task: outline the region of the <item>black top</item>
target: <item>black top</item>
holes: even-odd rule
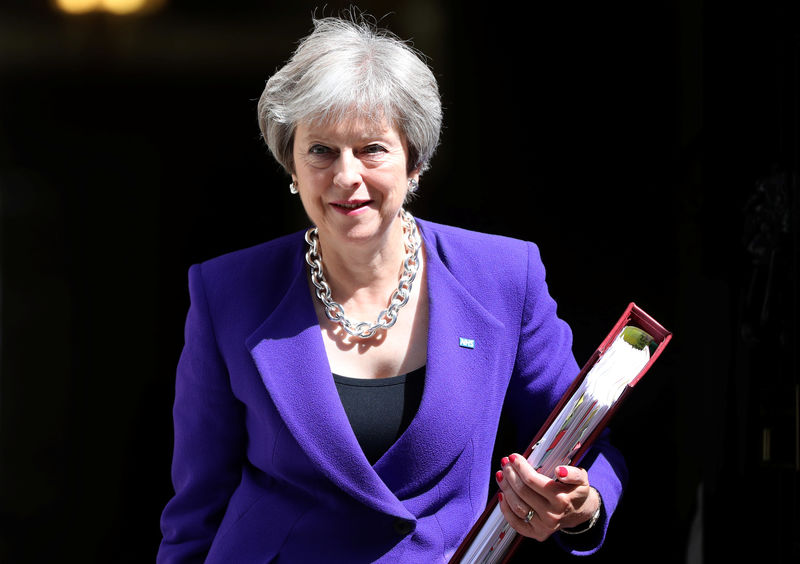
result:
[[[333,374],[338,393],[356,437],[369,462],[373,464],[392,446],[410,424],[418,409],[421,401],[425,377],[425,366],[406,374],[382,379],[363,379],[346,377]]]

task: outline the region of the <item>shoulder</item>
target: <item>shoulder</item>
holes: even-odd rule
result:
[[[480,232],[424,220],[418,219],[420,227],[428,243],[435,242],[437,248],[441,248],[445,251],[450,250],[471,254],[482,254],[494,252],[501,250],[515,250],[524,252],[524,248],[528,243],[521,240],[505,236]]]
[[[249,279],[254,277],[260,281],[264,278],[281,274],[285,277],[286,267],[296,262],[303,257],[304,231],[299,231],[260,244],[230,252],[204,261],[192,267],[202,273],[204,281],[210,284],[232,282],[241,279]]]
[[[189,271],[190,294],[195,295],[199,292],[206,296],[212,310],[225,310],[244,315],[246,309],[265,311],[271,310],[278,303],[289,287],[303,271],[304,259],[304,231],[299,231],[273,240],[218,256],[192,266]]]
[[[429,269],[429,274],[434,271],[441,274],[446,271],[468,292],[488,310],[493,312],[499,318],[506,314],[513,316],[521,313],[525,306],[546,290],[545,271],[538,248],[534,243],[509,237],[472,231],[421,220],[419,224],[426,244],[426,253],[429,265],[439,264],[444,268]]]
[[[544,277],[544,271],[538,247],[531,242],[500,235],[478,232],[419,219],[419,223],[426,245],[427,252],[435,254],[451,272],[458,274],[472,272],[509,279],[528,278],[531,274]]]

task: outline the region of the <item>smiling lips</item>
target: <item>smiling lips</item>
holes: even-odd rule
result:
[[[357,212],[362,209],[369,204],[373,200],[352,200],[348,201],[339,201],[331,202],[331,204],[335,209],[341,213],[345,214],[349,214]]]

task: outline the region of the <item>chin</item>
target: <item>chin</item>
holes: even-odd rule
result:
[[[354,244],[369,243],[384,238],[388,230],[383,224],[371,222],[365,224],[355,225],[343,230],[336,230],[337,237],[350,243]]]

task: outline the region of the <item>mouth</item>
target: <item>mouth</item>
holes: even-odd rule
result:
[[[345,212],[349,212],[361,209],[370,204],[373,200],[353,200],[349,201],[341,201],[331,202],[331,205],[341,211]]]

